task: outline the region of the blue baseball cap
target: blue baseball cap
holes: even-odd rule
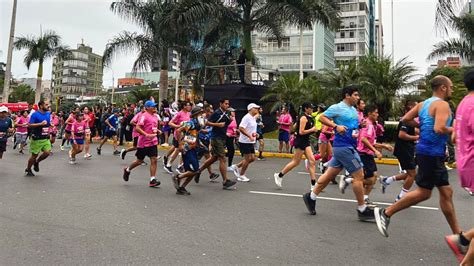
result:
[[[156,103],[150,100],[149,100],[147,101],[146,101],[144,105],[146,107],[144,108],[156,107],[157,105]]]

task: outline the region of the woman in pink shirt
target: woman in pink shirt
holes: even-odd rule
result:
[[[26,145],[27,144],[28,132],[28,113],[25,109],[24,111],[21,111],[15,122],[16,133],[15,134],[16,141],[14,145],[14,150],[18,145],[19,147],[19,153],[23,154],[23,149]]]
[[[235,153],[235,143],[238,132],[237,130],[238,128],[235,117],[235,109],[231,108],[227,110],[231,112],[231,120],[232,120],[227,129],[226,136],[226,146],[227,150],[228,164],[227,171],[229,172],[233,172],[232,164]]]
[[[89,123],[85,120],[84,119],[84,115],[79,112],[75,114],[73,125],[72,123],[71,128],[71,137],[73,144],[73,148],[69,151],[70,157],[70,164],[75,164],[76,159],[76,155],[82,152],[84,147],[86,133],[89,128]]]
[[[73,112],[72,110],[69,116],[65,122],[66,126],[64,131],[65,131],[61,146],[60,145],[61,150],[65,150],[64,146],[67,140],[67,144],[69,144],[69,141],[71,137],[71,131],[72,125],[75,121],[75,114],[79,112],[80,110],[79,108],[75,108]]]
[[[51,144],[54,144],[55,142],[58,131],[58,127],[60,122],[59,118],[55,112],[51,112],[50,129],[50,140]]]

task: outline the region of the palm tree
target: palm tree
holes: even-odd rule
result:
[[[40,37],[28,36],[17,37],[14,43],[14,48],[19,50],[24,49],[28,50],[23,60],[28,70],[33,62],[38,62],[39,66],[38,66],[36,87],[35,94],[35,104],[39,101],[42,93],[41,88],[43,72],[43,65],[44,61],[52,57],[57,56],[61,59],[67,59],[72,57],[72,53],[67,46],[61,44],[61,37],[53,31],[46,31],[38,36]]]
[[[317,74],[318,79],[322,87],[329,89],[340,89],[352,84],[357,84],[359,80],[360,75],[356,60],[352,60],[346,64],[340,64],[337,69],[323,69],[322,72]]]
[[[270,108],[270,112],[274,112],[284,106],[289,106],[295,109],[310,98],[310,94],[309,90],[304,89],[303,81],[300,81],[298,74],[294,73],[285,73],[276,80],[266,92],[264,96],[261,99],[261,101],[269,102],[265,109]]]
[[[369,104],[377,105],[381,117],[388,119],[392,110],[394,101],[399,90],[405,88],[413,87],[416,85],[415,78],[416,68],[405,58],[401,59],[392,66],[391,57],[378,57],[372,55],[360,58],[359,63],[360,76],[359,83],[361,86],[361,97]]]
[[[452,55],[457,55],[471,63],[474,62],[474,52],[473,48],[474,42],[474,14],[466,14],[460,17],[452,17],[449,23],[449,28],[458,33],[460,37],[448,39],[435,44],[433,50],[428,57],[428,59]]]
[[[152,96],[154,97],[158,96],[156,95],[156,91],[154,91],[147,86],[140,86],[130,91],[128,97],[129,98],[131,102],[138,102],[141,100],[145,101],[150,99]]]
[[[435,21],[436,28],[442,33],[447,34],[449,30],[451,22],[452,22],[453,18],[457,16],[462,9],[471,1],[467,0],[437,0],[436,12]],[[468,9],[469,13],[472,11]]]

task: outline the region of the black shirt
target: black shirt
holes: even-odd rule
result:
[[[397,133],[396,137],[396,141],[393,154],[397,156],[403,155],[410,156],[414,156],[415,152],[415,141],[410,141],[404,140],[399,138]],[[401,122],[400,121],[397,128],[397,132],[403,131],[407,133],[407,134],[411,136],[415,136],[416,135],[414,127],[410,126],[405,123]]]
[[[298,119],[296,127],[296,134],[295,141],[301,142],[309,142],[309,138],[311,134],[300,135],[299,132],[301,118],[299,119]],[[308,130],[314,127],[314,119],[313,117],[305,114],[305,116],[307,120],[304,130]]]
[[[226,133],[228,126],[231,122],[231,120],[228,112],[224,112],[219,108],[209,117],[208,121],[212,123],[220,123],[224,122],[226,126],[222,127],[213,127],[212,130],[211,134],[211,138],[215,138],[224,139],[226,138]]]

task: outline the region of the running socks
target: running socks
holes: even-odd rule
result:
[[[366,210],[367,206],[366,204],[362,205],[361,205],[357,207],[358,211],[362,213],[363,212]]]
[[[65,146],[64,145],[67,139],[65,137],[64,139],[63,137],[61,146]]]
[[[385,181],[384,179],[384,182],[390,185],[391,184],[397,181],[396,178],[396,176],[389,176],[391,177],[387,177]]]
[[[351,177],[347,177],[349,178],[345,178],[345,182],[349,184],[351,184],[353,182],[353,178]]]
[[[366,200],[370,197],[368,195],[364,195],[364,200]]]
[[[311,178],[311,184],[312,186],[316,185],[316,180],[312,180]]]
[[[154,180],[155,179],[157,178],[155,176],[151,176],[153,177],[150,177],[150,181]]]
[[[407,190],[403,188],[402,187],[401,193],[400,191],[399,198],[405,197],[404,196],[410,191],[408,190]]]
[[[316,200],[317,199],[317,195],[312,191],[311,190],[310,197],[312,200]]]

